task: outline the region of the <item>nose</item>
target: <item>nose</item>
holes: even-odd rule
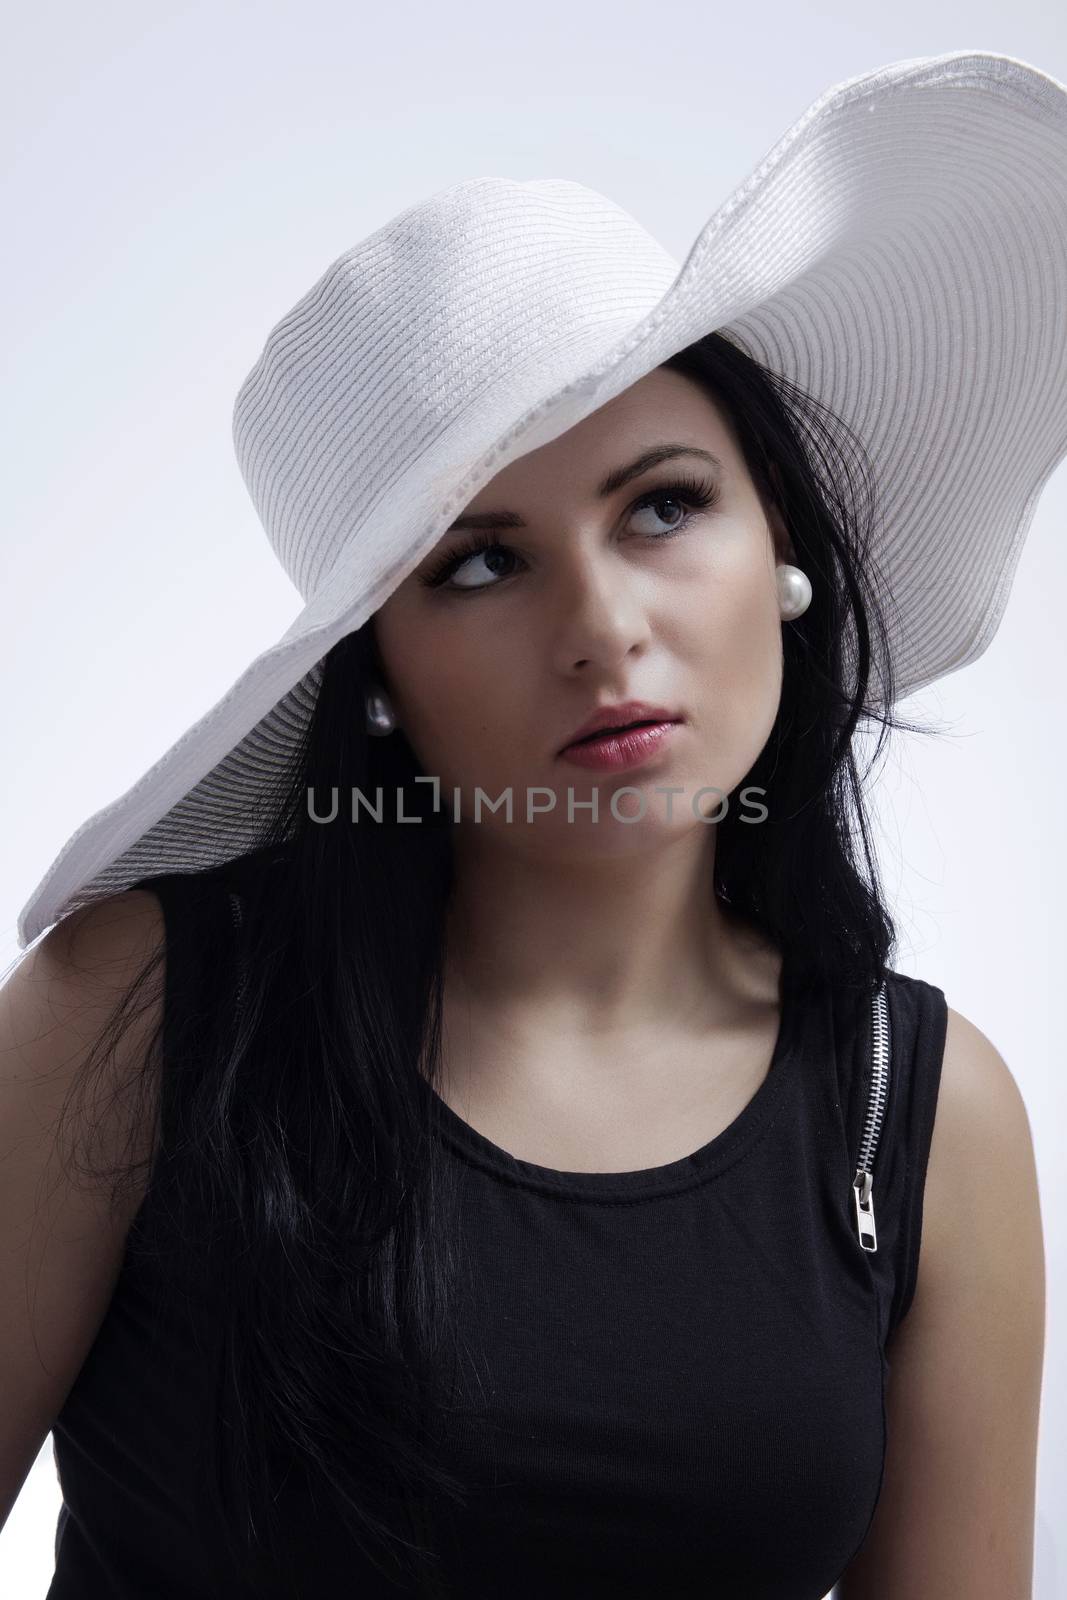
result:
[[[550,602],[555,620],[555,665],[565,675],[579,668],[587,673],[590,667],[611,668],[620,660],[646,646],[651,636],[646,601],[638,574],[626,570],[625,563],[592,554],[578,552],[561,574]]]

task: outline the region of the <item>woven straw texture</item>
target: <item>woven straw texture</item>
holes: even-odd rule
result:
[[[359,628],[427,553],[470,498],[509,461],[553,439],[693,341],[718,328],[839,414],[859,438],[873,469],[879,505],[877,565],[889,587],[895,670],[901,696],[975,660],[994,636],[1041,489],[1067,450],[1067,89],[1033,67],[1005,56],[968,52],[896,63],[836,85],[818,98],[706,223],[680,267],[626,210],[576,182],[475,177],[406,210],[336,260],[274,329],[236,398],[232,427],[238,463],[274,551],[306,603],[292,624],[126,793],[88,819],[67,841],[18,917],[20,948],[70,912],[157,872],[192,870],[229,860],[259,843],[264,797],[312,712],[324,654],[345,634]]]

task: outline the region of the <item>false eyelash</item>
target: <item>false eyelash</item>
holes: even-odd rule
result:
[[[668,499],[677,499],[688,506],[689,514],[676,526],[663,532],[644,536],[654,542],[662,542],[685,529],[694,511],[707,510],[719,500],[719,486],[712,481],[684,474],[640,496],[628,509],[630,513]],[[420,582],[429,587],[439,587],[473,555],[499,548],[506,548],[492,530],[474,530],[463,546],[451,552],[420,578]],[[472,593],[497,586],[487,583],[464,592]]]

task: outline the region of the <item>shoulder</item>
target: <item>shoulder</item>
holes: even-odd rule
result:
[[[958,1114],[996,1123],[1007,1113],[1025,1117],[1024,1103],[1015,1076],[996,1046],[972,1021],[951,1006],[947,1006],[947,1025],[942,1074],[942,1094]]]
[[[78,909],[50,929],[21,960],[12,979],[12,995],[32,995],[43,1016],[54,1013],[72,1019],[83,1009],[90,1014],[116,1003],[164,946],[164,920],[161,904],[153,893],[139,889],[126,891]]]
[[[1033,1154],[1028,1115],[1016,1077],[998,1048],[970,1019],[947,1003],[941,988],[917,977],[890,971],[888,978],[898,1008],[905,1008],[911,1039],[921,1042],[933,1070],[929,1087],[935,1098],[932,1141],[926,1178],[928,1191],[940,1187],[948,1193],[964,1181],[980,1150],[1017,1160]]]
[[[163,1015],[162,912],[152,894],[129,890],[79,909],[51,928],[25,955],[0,991],[0,1085],[4,1118],[22,1118],[43,1130],[61,1125],[115,1139],[116,1147],[132,1136],[140,1149],[150,1147],[153,1134],[152,1107],[141,1113],[141,1126],[132,1128],[140,1113],[125,1091],[137,1081],[153,1090],[152,1073],[143,1071]],[[77,1088],[79,1099],[70,1107],[68,1124],[68,1094]]]
[[[888,1600],[904,1594],[965,1593],[976,1600],[1030,1592],[1035,1499],[1036,1455],[1044,1347],[1044,1258],[1037,1178],[1029,1119],[1014,1073],[992,1041],[966,1016],[939,1001],[937,1013],[946,1026],[925,1187],[917,1280],[912,1305],[888,1341],[889,1377],[886,1402],[887,1450],[883,1487],[868,1535],[838,1587],[844,1600]]]
[[[99,1051],[120,1003],[155,952],[160,921],[151,896],[135,893],[115,896],[68,915],[27,951],[0,989],[0,1283],[4,1350],[0,1369],[0,1524],[5,1518],[95,1339],[117,1282],[129,1230],[145,1188],[144,1173],[154,1140],[152,1074],[144,1074],[148,1098],[117,1092],[136,1076],[144,1045],[158,1017],[158,1002],[151,994],[103,1057]],[[82,1068],[97,1062],[101,1070],[82,1077]],[[121,1171],[128,1181],[117,1186],[110,1182]]]
[[[88,962],[100,969],[105,960],[132,960],[150,953],[162,945],[164,930],[163,910],[158,895],[148,888],[138,887],[99,900],[72,913],[52,929],[35,949],[40,951],[46,960],[70,966]]]
[[[987,1224],[987,1250],[1005,1238],[1012,1219],[1021,1224],[1020,1208],[1032,1206],[1036,1191],[1033,1142],[1026,1105],[1014,1074],[995,1044],[967,1017],[949,1005],[940,1080],[927,1175],[923,1254],[929,1264],[942,1261],[949,1249],[957,1249],[977,1218]]]
[[[1028,1112],[1015,1075],[999,1049],[975,1023],[950,1005],[944,1005],[945,1029],[923,1198],[921,1243],[916,1288],[916,1303],[951,1291],[963,1275],[1001,1273],[1024,1238],[1031,1242],[1038,1223],[1038,1197],[1034,1149]]]
[[[111,1059],[119,1065],[125,1056],[135,1056],[161,1016],[163,985],[159,957],[164,949],[164,922],[161,904],[152,893],[139,889],[126,891],[78,909],[51,928],[22,959],[4,990],[5,1040],[50,1057],[62,1042],[60,1078],[68,1077],[90,1046],[95,1044],[139,979],[148,980],[135,1018],[124,1032]]]
[[[0,991],[0,1116],[12,1149],[18,1147],[20,1161],[51,1160],[52,1137],[88,1134],[104,1143],[109,1162],[134,1146],[139,1155],[150,1151],[154,1133],[153,1075],[142,1071],[162,1016],[162,985],[158,960],[163,918],[151,895],[128,891],[77,910],[54,926],[27,952]],[[148,1103],[125,1092],[137,1082],[148,1087]],[[12,1182],[19,1162],[4,1177]]]
[[[893,973],[889,980],[896,997],[895,1011],[916,1051],[911,1068],[910,1106],[920,1128],[913,1150],[918,1253],[914,1300],[904,1320],[920,1321],[922,1309],[942,1300],[958,1307],[967,1286],[1025,1274],[1033,1297],[1040,1297],[1043,1266],[1039,1196],[1033,1139],[1028,1111],[1016,1076],[995,1043],[968,1017],[947,1003],[942,990],[922,979]]]
[[[914,1306],[909,1317],[918,1328],[939,1325],[965,1340],[998,1338],[1003,1358],[1030,1367],[1039,1364],[1044,1322],[1044,1255],[1038,1178],[1030,1119],[1015,1074],[993,1042],[968,1018],[949,1005],[939,1088],[925,1183],[923,1221]]]

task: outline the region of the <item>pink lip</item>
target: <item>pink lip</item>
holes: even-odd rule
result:
[[[679,721],[665,721],[654,724],[612,733],[567,746],[561,753],[561,758],[576,765],[597,770],[618,770],[631,769],[644,764],[667,748],[672,732],[681,725]]]
[[[677,709],[635,699],[626,701],[597,707],[581,726],[575,729],[563,748],[603,730],[617,731],[637,722],[673,722],[685,720]]]

